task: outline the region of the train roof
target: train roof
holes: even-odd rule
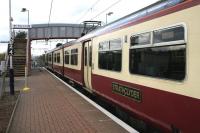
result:
[[[121,18],[113,22],[99,28],[93,31],[78,39],[76,40],[81,42],[89,39],[102,34],[107,33],[114,30],[120,29],[125,26],[138,20],[146,17],[147,16],[151,15],[155,13],[157,13],[163,10],[174,6],[188,0],[161,0],[151,5],[139,10]]]
[[[50,53],[54,51],[62,49],[64,46],[65,45],[60,45],[62,46],[57,47],[46,52],[46,54]]]

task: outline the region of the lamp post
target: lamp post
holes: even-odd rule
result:
[[[21,12],[28,12],[28,27],[29,25],[29,10],[25,8],[22,8]]]
[[[13,41],[14,37],[13,39],[12,28],[12,22],[13,20],[11,16],[11,0],[9,0],[9,36],[10,34],[9,48],[10,50],[8,54],[9,54],[10,60],[10,67],[9,71],[10,83],[10,94],[13,95],[14,95],[14,77],[13,62]]]
[[[113,14],[113,12],[110,12],[106,13],[106,25],[107,23],[107,16],[109,16]]]
[[[28,76],[27,78],[28,74],[29,62],[29,30],[27,33],[27,40],[26,53],[26,59],[25,72],[25,88],[24,89],[28,88]],[[29,10],[25,8],[22,8],[21,12],[27,12],[28,14],[28,27],[30,27],[29,24]]]

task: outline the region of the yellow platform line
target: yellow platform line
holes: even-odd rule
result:
[[[29,91],[31,89],[27,87],[26,87],[21,90],[23,91]]]

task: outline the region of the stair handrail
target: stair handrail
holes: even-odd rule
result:
[[[9,59],[9,57],[7,53],[5,53],[5,59],[6,63],[5,61],[5,66],[2,71],[2,80],[1,78],[2,82],[2,83],[0,87],[0,98],[1,100],[5,91],[6,85],[6,84],[5,80],[6,82],[5,78],[6,80],[7,70]]]

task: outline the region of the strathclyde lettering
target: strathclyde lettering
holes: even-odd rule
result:
[[[112,92],[116,94],[122,95],[123,96],[128,97],[136,101],[141,102],[142,98],[141,93],[139,89],[135,89],[122,85],[121,85],[117,83],[114,83],[113,81],[112,86]]]

